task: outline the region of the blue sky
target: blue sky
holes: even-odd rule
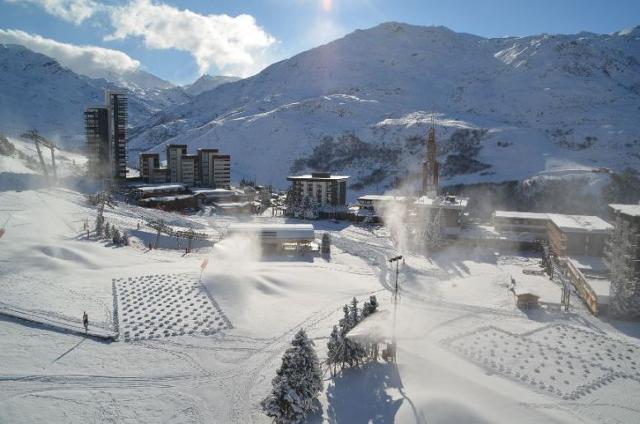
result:
[[[17,42],[55,57],[72,68],[93,76],[100,76],[99,67],[114,67],[120,70],[138,67],[178,84],[191,82],[202,73],[251,75],[269,64],[331,40],[359,28],[367,28],[386,21],[397,21],[423,25],[443,25],[455,30],[489,37],[518,36],[546,33],[574,33],[582,31],[609,33],[640,24],[640,0],[539,0],[535,1],[503,0],[315,0],[192,0],[182,1],[158,0],[0,0],[0,42]]]

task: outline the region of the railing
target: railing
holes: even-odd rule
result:
[[[597,315],[599,308],[597,296],[580,270],[578,270],[572,262],[567,259],[564,264],[568,272],[568,275],[573,285],[576,289],[579,295],[593,315]]]

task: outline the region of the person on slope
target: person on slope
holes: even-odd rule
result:
[[[83,313],[83,325],[85,329],[85,333],[88,333],[88,327],[89,323],[88,320],[88,316],[85,310]]]

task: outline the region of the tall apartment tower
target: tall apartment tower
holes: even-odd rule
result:
[[[156,179],[156,175],[155,175],[160,167],[160,155],[157,153],[141,153],[139,156],[139,164],[140,176],[145,183],[153,183]]]
[[[220,188],[230,189],[230,155],[223,155],[218,153],[218,149],[198,149],[197,156],[197,162],[199,175],[198,178],[198,184],[203,187]]]
[[[214,188],[219,188],[230,189],[230,155],[219,155],[219,154],[214,157],[213,168],[214,182],[213,184]]]
[[[422,195],[430,197],[437,197],[438,185],[439,164],[437,161],[437,149],[435,135],[435,128],[432,117],[432,122],[428,132],[427,146],[427,152],[426,159],[423,163],[422,180]]]
[[[85,110],[84,115],[85,133],[88,150],[88,169],[92,176],[101,179],[110,179],[111,175],[111,153],[109,139],[109,128],[108,109],[103,107],[90,107]]]
[[[105,93],[105,101],[108,112],[109,128],[109,139],[111,155],[111,175],[114,181],[125,181],[127,173],[127,136],[128,114],[128,103],[126,94],[107,90]]]
[[[183,181],[182,172],[182,156],[187,155],[187,145],[181,144],[168,144],[166,149],[167,168],[169,169],[169,182],[175,183],[179,183]]]
[[[181,158],[181,182],[186,185],[191,187],[197,185],[198,175],[199,177],[198,162],[198,155],[192,155],[184,154]]]

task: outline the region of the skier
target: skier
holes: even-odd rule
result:
[[[86,312],[87,311],[84,311],[83,316],[83,325],[85,329],[85,333],[88,333],[88,327],[89,323],[88,320],[88,316]]]

